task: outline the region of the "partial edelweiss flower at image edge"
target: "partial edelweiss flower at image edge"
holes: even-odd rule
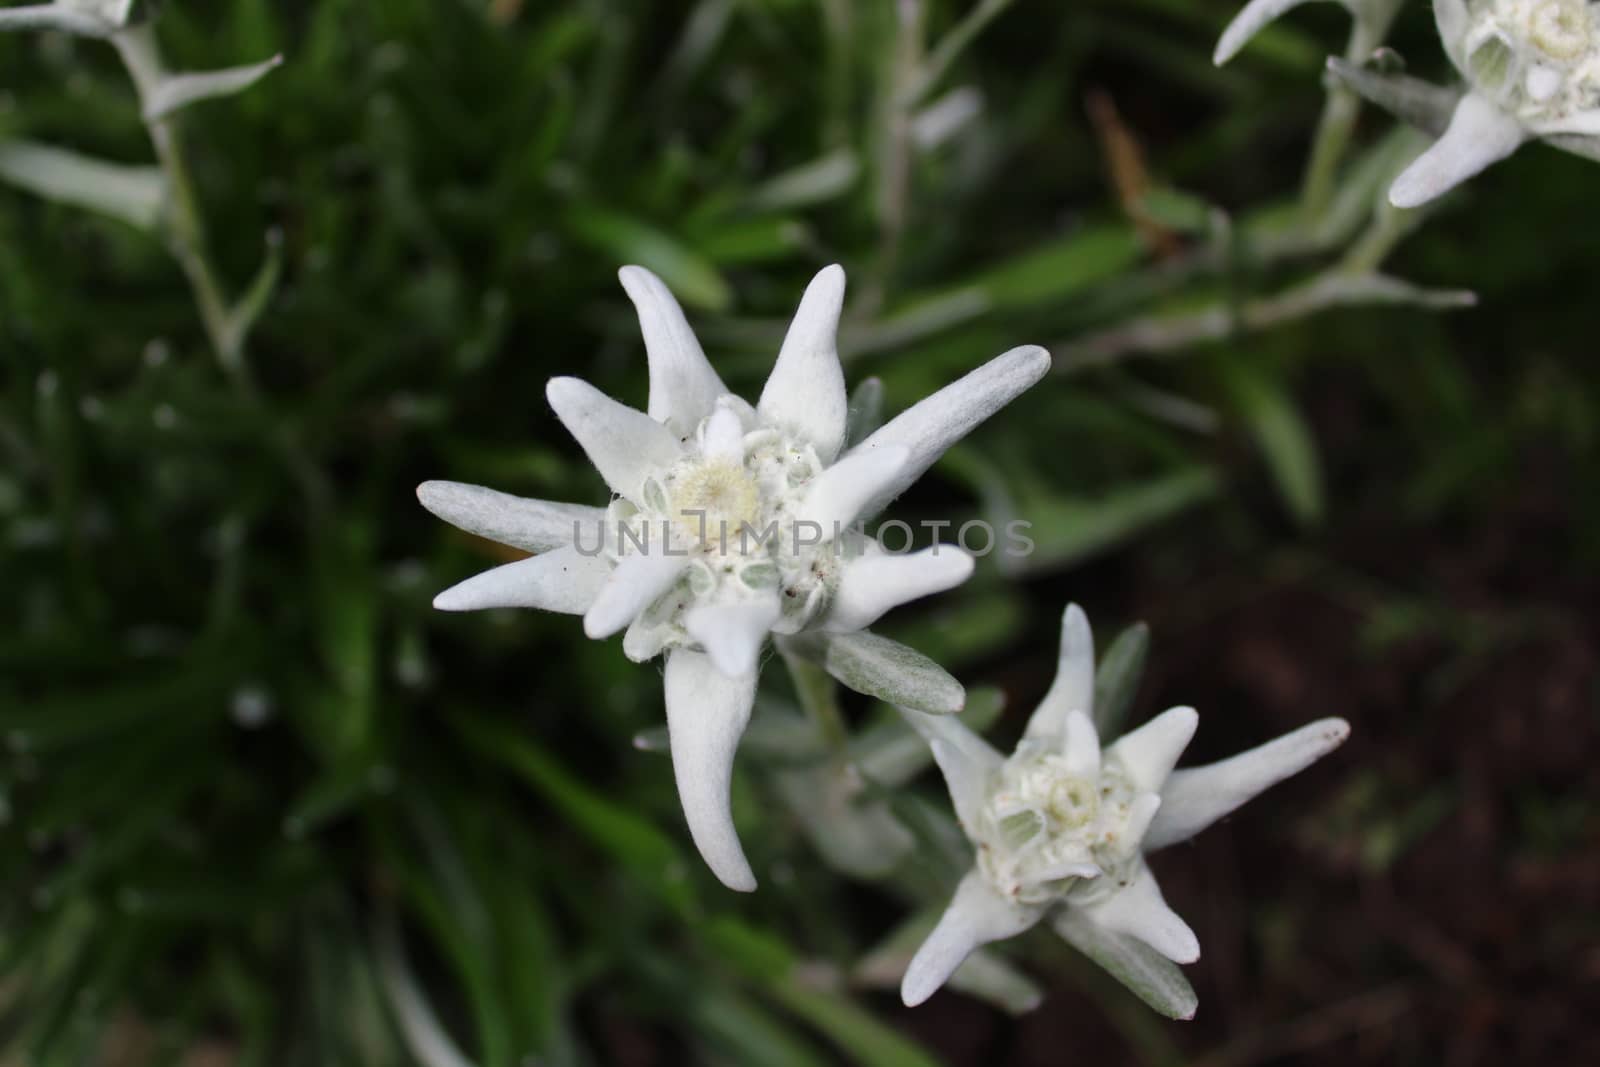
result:
[[[1339,746],[1349,736],[1348,722],[1335,718],[1321,720],[1232,758],[1196,768],[1173,770],[1198,725],[1194,708],[1174,707],[1103,749],[1093,722],[1095,663],[1092,635],[1083,611],[1071,604],[1064,614],[1058,669],[1052,685],[1029,721],[1012,757],[1006,758],[956,719],[900,709],[909,722],[927,741],[946,781],[960,825],[976,848],[976,864],[961,880],[951,903],[911,961],[902,981],[903,1001],[913,1007],[933,995],[977,947],[1023,933],[1050,915],[1058,932],[1077,944],[1086,923],[1090,941],[1103,941],[1106,935],[1131,937],[1163,957],[1155,963],[1172,971],[1168,985],[1186,991],[1170,1014],[1183,1019],[1193,1015],[1192,991],[1172,963],[1193,963],[1201,952],[1194,932],[1165,902],[1144,856],[1190,838],[1274,784],[1288,778]]]
[[[1432,0],[1435,20],[1445,51],[1467,84],[1440,138],[1394,180],[1388,196],[1395,207],[1414,208],[1430,202],[1508,156],[1529,140],[1542,139],[1592,158],[1600,158],[1600,5],[1586,0]],[[1213,56],[1219,65],[1231,59],[1262,26],[1309,0],[1252,0],[1226,29]],[[1344,0],[1357,19],[1367,18],[1379,37],[1398,6],[1394,0]]]
[[[551,379],[546,398],[615,495],[607,508],[523,499],[473,485],[432,480],[417,489],[423,506],[456,527],[535,554],[475,576],[437,595],[435,607],[450,611],[521,607],[582,615],[586,634],[599,640],[622,632],[624,653],[639,663],[665,653],[665,697],[669,743],[680,798],[692,838],[709,867],[731,889],[751,891],[757,883],[734,830],[729,801],[733,757],[752,710],[762,648],[768,635],[852,634],[900,604],[959,585],[973,572],[973,558],[955,546],[939,545],[913,553],[890,553],[857,528],[905,490],[953,444],[1045,375],[1049,354],[1035,345],[1012,349],[909,409],[847,448],[848,402],[836,338],[845,289],[844,270],[830,265],[810,282],[756,406],[730,393],[705,356],[680,307],[663,282],[648,270],[629,265],[618,274],[638,313],[647,355],[650,391],[645,412],[628,407],[575,377]],[[957,699],[925,710],[954,713],[962,704]]]

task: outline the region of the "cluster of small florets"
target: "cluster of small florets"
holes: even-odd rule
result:
[[[1151,794],[1141,795],[1112,762],[1105,763],[1097,773],[1086,774],[1072,766],[1071,760],[1036,741],[1024,741],[998,772],[997,779],[975,827],[979,868],[998,894],[1022,904],[1040,904],[1093,892],[1093,881],[1107,875],[1111,881],[1138,856],[1138,847],[1158,800]]]
[[[798,511],[806,490],[825,466],[810,443],[764,422],[749,404],[731,394],[684,439],[684,457],[659,475],[645,480],[638,505],[618,497],[608,509],[605,536],[596,538],[613,564],[632,554],[660,552],[691,557],[679,582],[640,615],[625,635],[624,650],[634,660],[649,659],[666,649],[693,643],[682,621],[698,605],[769,601],[776,589],[781,616],[770,626],[774,633],[796,633],[822,614],[830,601],[851,533],[801,522]]]
[[[1527,121],[1556,122],[1600,106],[1600,5],[1586,0],[1482,0],[1471,8],[1471,23],[1461,48],[1467,59],[1467,72],[1475,87]]]

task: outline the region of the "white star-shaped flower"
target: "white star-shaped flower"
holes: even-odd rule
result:
[[[1084,613],[1073,604],[1065,612],[1057,675],[1012,756],[1007,759],[955,718],[902,712],[928,742],[947,783],[960,824],[976,848],[976,864],[960,883],[949,907],[910,963],[901,985],[904,1002],[916,1006],[933,994],[977,947],[1020,934],[1055,912],[1055,927],[1073,940],[1104,946],[1108,937],[1131,937],[1174,964],[1196,961],[1200,949],[1193,931],[1166,903],[1144,857],[1152,851],[1186,840],[1272,785],[1300,771],[1344,742],[1350,727],[1341,719],[1325,719],[1227,760],[1196,768],[1173,771],[1199,720],[1193,708],[1174,707],[1102,750],[1092,718],[1095,670],[1092,636]]]
[[[809,285],[756,406],[730,393],[706,359],[678,304],[660,278],[634,265],[620,271],[621,283],[638,310],[651,378],[647,410],[630,409],[577,378],[553,378],[546,398],[615,495],[606,509],[525,499],[455,482],[427,482],[418,491],[424,507],[460,528],[536,554],[478,575],[439,594],[434,606],[448,611],[525,607],[583,615],[585,633],[600,640],[623,631],[623,651],[636,662],[666,653],[665,696],[670,745],[680,797],[692,837],[711,870],[732,889],[752,890],[756,883],[733,826],[728,798],[734,752],[751,713],[763,644],[768,635],[858,632],[896,605],[953,587],[971,575],[973,559],[952,545],[897,555],[855,529],[915,481],[946,449],[1042,377],[1051,361],[1036,345],[1011,350],[911,408],[851,447],[846,447],[848,403],[836,340],[846,278],[838,265],[823,269]]]
[[[1600,131],[1600,6],[1580,0],[1486,0],[1470,6],[1466,0],[1434,0],[1434,14],[1447,53],[1468,84],[1442,136],[1393,183],[1389,198],[1398,207],[1415,207],[1427,203],[1508,156],[1530,139],[1546,139],[1563,147],[1589,154]]]

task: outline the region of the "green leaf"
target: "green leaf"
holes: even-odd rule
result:
[[[1292,516],[1303,525],[1312,525],[1321,520],[1324,504],[1321,466],[1313,434],[1285,388],[1237,360],[1230,360],[1224,368],[1224,381],[1236,406],[1244,416],[1267,463],[1281,497]]]
[[[579,204],[568,208],[563,218],[575,239],[612,258],[618,266],[633,264],[644,266],[659,275],[675,296],[687,304],[715,311],[725,310],[732,304],[732,291],[713,264],[701,254],[659,228],[627,215],[595,206]]]
[[[850,745],[850,758],[862,775],[881,786],[895,787],[905,784],[931,764],[932,755],[927,743],[895,713],[857,735]],[[966,705],[960,714],[962,723],[975,733],[982,733],[998,719],[1005,705],[1004,691],[993,687],[980,687],[968,691]]]
[[[0,179],[46,199],[90,210],[152,232],[162,218],[167,194],[166,179],[158,168],[105,162],[62,149],[26,141],[0,141]]]
[[[895,705],[935,714],[959,712],[965,705],[965,691],[961,684],[931,659],[905,645],[866,631],[832,635],[823,638],[822,665],[829,674],[849,688]]]
[[[1150,1007],[1171,1019],[1186,1020],[1193,1018],[1199,1000],[1179,966],[1135,938],[1106,931],[1078,912],[1065,907],[1051,923],[1060,936],[1133,992]]]
[[[147,122],[157,121],[197,102],[240,93],[283,64],[281,53],[259,63],[214,71],[164,76],[145,93],[142,111]]]
[[[1095,677],[1094,710],[1095,725],[1100,738],[1107,740],[1120,736],[1144,671],[1149,651],[1149,627],[1142,622],[1125,629],[1102,655]]]

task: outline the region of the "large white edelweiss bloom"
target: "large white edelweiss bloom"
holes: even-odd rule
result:
[[[729,793],[734,753],[750,716],[765,638],[811,632],[849,636],[901,603],[953,587],[971,575],[973,558],[951,545],[909,554],[892,554],[855,528],[907,488],[953,444],[1041,378],[1051,366],[1047,351],[1032,345],[1011,350],[916,405],[846,449],[848,402],[835,338],[846,284],[841,267],[827,267],[810,283],[756,406],[730,393],[706,359],[678,304],[661,280],[640,266],[621,269],[620,282],[638,309],[651,379],[646,412],[630,409],[577,378],[551,379],[546,398],[615,495],[607,509],[523,499],[475,486],[434,481],[418,487],[423,506],[461,529],[537,554],[477,575],[437,595],[435,607],[452,611],[524,606],[584,616],[585,633],[598,640],[625,631],[623,651],[636,662],[666,653],[665,703],[676,781],[691,835],[710,869],[730,888],[749,891],[757,884],[731,821]],[[917,654],[874,636],[871,645],[890,671]],[[955,695],[923,710],[953,712],[961,707],[960,687],[950,680]]]
[[[1076,945],[1106,945],[1108,938],[1131,937],[1165,958],[1159,966],[1192,962],[1199,957],[1198,939],[1165,902],[1144,855],[1191,837],[1269,787],[1303,769],[1344,742],[1350,729],[1343,719],[1324,719],[1233,758],[1201,767],[1173,771],[1199,720],[1193,708],[1172,708],[1103,750],[1091,717],[1095,672],[1092,636],[1084,613],[1072,604],[1065,611],[1057,675],[1010,759],[1004,757],[957,719],[902,710],[911,725],[925,737],[946,780],[959,821],[976,848],[976,865],[961,881],[948,908],[912,960],[901,983],[904,1002],[916,1006],[932,995],[976,948],[1028,930],[1054,911],[1054,927]],[[1173,997],[1178,1017],[1191,1016],[1194,1002]],[[1179,972],[1168,983],[1188,989]],[[1147,959],[1138,965],[1155,973]]]

